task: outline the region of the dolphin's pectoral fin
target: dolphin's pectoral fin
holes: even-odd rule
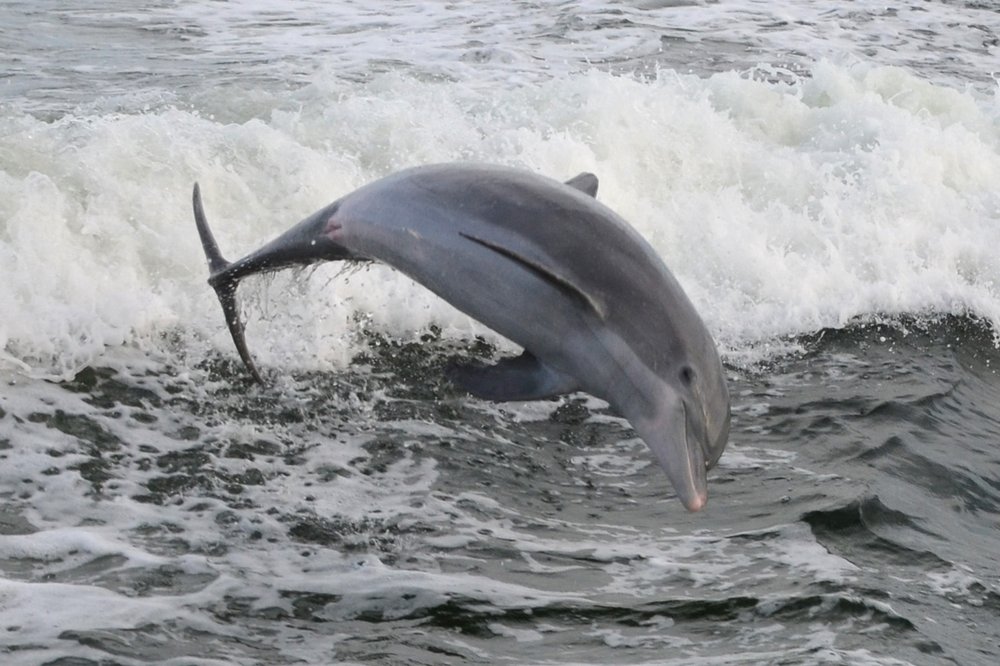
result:
[[[446,374],[451,381],[463,389],[477,397],[500,402],[535,400],[575,391],[579,389],[577,380],[546,365],[526,350],[521,356],[504,359],[492,366],[453,363],[446,370]]]
[[[501,244],[483,239],[460,231],[459,235],[467,239],[499,254],[519,264],[571,297],[580,301],[582,305],[591,310],[602,320],[607,319],[607,309],[601,301],[582,289],[570,278],[559,273],[555,267],[546,265],[541,261],[527,256]]]
[[[565,182],[565,184],[589,195],[596,198],[599,183],[598,179],[594,174],[587,172],[583,172]]]

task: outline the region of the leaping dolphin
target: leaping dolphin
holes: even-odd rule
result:
[[[251,375],[261,380],[247,348],[235,295],[238,282],[247,275],[324,261],[382,261],[406,274],[464,312],[525,349],[522,354],[490,366],[456,365],[448,372],[452,381],[475,396],[496,401],[533,400],[581,390],[604,400],[627,419],[655,455],[687,510],[698,511],[707,501],[706,473],[725,450],[730,425],[730,402],[724,371],[714,341],[680,285],[650,245],[616,213],[596,200],[597,178],[587,172],[563,183],[517,169],[473,164],[440,164],[407,169],[363,186],[311,215],[257,251],[229,264],[221,255],[206,220],[197,183],[192,194],[195,219],[210,268],[209,284],[217,291],[236,348]]]

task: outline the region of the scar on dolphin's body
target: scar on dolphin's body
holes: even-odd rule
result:
[[[723,367],[714,341],[689,299],[659,256],[631,226],[596,198],[598,178],[585,172],[564,183],[513,168],[475,164],[451,163],[416,167],[392,174],[362,187],[309,216],[260,249],[230,264],[223,258],[209,228],[196,183],[193,195],[194,216],[210,269],[209,283],[216,291],[238,353],[254,379],[262,381],[248,350],[236,298],[237,284],[248,275],[325,261],[381,261],[399,270],[472,317],[523,348],[523,354],[488,366],[454,364],[447,373],[452,382],[477,397],[496,401],[533,400],[581,390],[604,400],[625,417],[653,452],[687,510],[698,511],[707,501],[706,473],[720,458],[728,438],[731,406]]]

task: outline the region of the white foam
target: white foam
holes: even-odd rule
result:
[[[190,212],[190,184],[200,180],[210,220],[227,256],[248,251],[339,195],[395,169],[419,163],[466,159],[516,165],[561,178],[589,169],[601,176],[600,198],[634,224],[666,259],[729,354],[738,355],[791,335],[843,325],[856,316],[873,313],[972,313],[1000,326],[1000,193],[1000,133],[996,98],[931,85],[900,69],[819,63],[808,77],[775,84],[728,72],[705,79],[668,72],[644,81],[592,71],[528,88],[483,91],[456,81],[429,82],[389,73],[361,86],[324,74],[292,94],[258,93],[266,114],[237,123],[219,123],[192,111],[172,108],[140,115],[68,116],[52,124],[22,115],[0,117],[0,147],[9,157],[0,176],[0,259],[5,277],[0,286],[0,347],[8,364],[38,374],[65,375],[100,357],[106,347],[132,343],[150,350],[166,348],[159,336],[173,330],[196,352],[205,341],[229,353],[230,344],[210,288]],[[342,364],[350,355],[355,313],[402,338],[437,323],[451,336],[489,333],[420,287],[382,266],[335,278],[338,267],[325,265],[300,284],[288,275],[275,276],[251,310],[250,345],[263,363],[319,367]],[[257,317],[266,302],[267,322]]]
[[[19,638],[27,643],[33,640],[53,639],[68,625],[79,631],[99,629],[114,625],[133,627],[146,622],[160,621],[175,614],[175,603],[168,599],[131,598],[97,587],[51,583],[24,583],[0,580],[0,623],[6,628],[16,625]],[[72,604],[65,603],[68,598],[74,599]]]
[[[798,572],[804,571],[809,573],[811,579],[839,584],[843,584],[854,579],[860,570],[858,566],[845,559],[830,552],[815,540],[808,526],[801,523],[794,523],[781,528],[781,539],[773,541],[771,557],[776,562]]]

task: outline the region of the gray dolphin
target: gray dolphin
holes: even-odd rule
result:
[[[218,293],[233,340],[250,374],[261,381],[246,345],[235,296],[238,281],[247,275],[322,261],[382,261],[400,270],[470,316],[524,348],[523,353],[490,366],[456,365],[449,370],[450,379],[473,395],[494,401],[531,400],[582,390],[604,400],[627,419],[652,450],[688,511],[699,511],[707,501],[706,471],[720,458],[729,436],[730,402],[724,371],[714,341],[680,285],[648,243],[618,215],[595,199],[598,179],[586,172],[564,183],[512,168],[470,164],[440,164],[407,169],[368,184],[311,215],[262,248],[231,264],[222,258],[205,218],[197,183],[193,195],[194,215],[210,268],[209,282]]]

